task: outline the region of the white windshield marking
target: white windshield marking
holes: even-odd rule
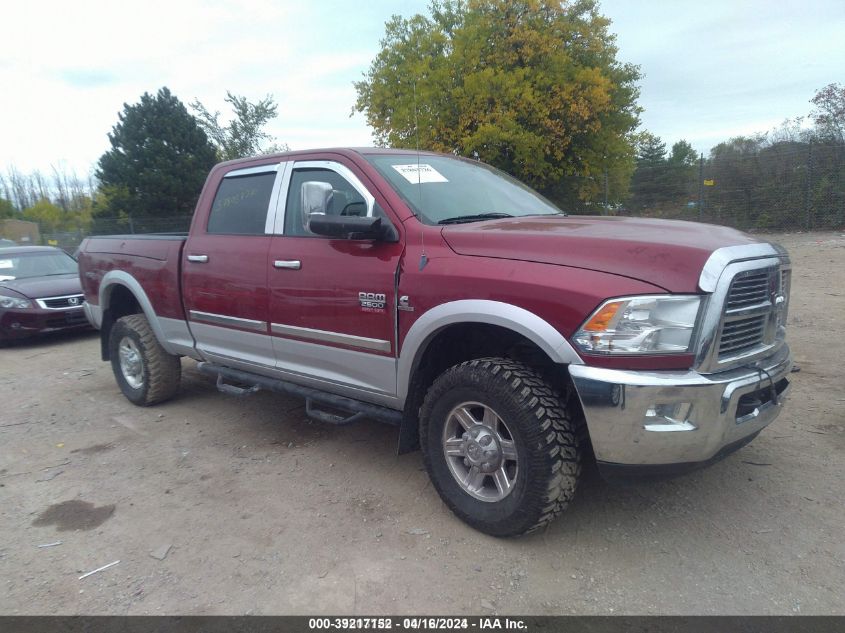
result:
[[[414,184],[448,182],[446,178],[429,164],[418,164],[391,165],[392,167],[406,179],[409,183]]]

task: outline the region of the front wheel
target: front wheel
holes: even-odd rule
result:
[[[167,400],[179,391],[181,376],[181,362],[179,357],[168,353],[160,344],[145,316],[140,314],[121,317],[112,327],[109,339],[109,349],[112,368],[117,382],[123,394],[133,403],[140,406],[148,406]]]
[[[437,378],[427,394],[421,410],[420,434],[426,467],[433,483],[441,497],[454,513],[474,528],[493,536],[512,536],[534,531],[548,524],[564,510],[574,495],[580,470],[580,452],[577,444],[575,423],[558,395],[534,369],[503,357],[468,361],[453,367]]]

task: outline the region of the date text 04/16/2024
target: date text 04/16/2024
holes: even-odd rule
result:
[[[484,617],[465,618],[431,617],[408,617],[400,618],[380,617],[374,618],[357,617],[353,618],[309,618],[309,630],[371,630],[378,631],[403,630],[528,630],[524,620],[516,618]]]

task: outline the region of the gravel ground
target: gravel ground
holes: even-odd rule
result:
[[[835,233],[775,235],[793,254],[794,272],[789,339],[801,373],[792,374],[794,389],[783,414],[750,445],[710,469],[665,482],[624,487],[607,486],[589,466],[574,504],[546,532],[525,538],[500,540],[477,533],[452,516],[429,484],[419,453],[396,457],[397,430],[369,422],[338,429],[307,420],[302,402],[264,392],[243,401],[223,395],[185,359],[182,394],[171,402],[147,409],[133,407],[117,390],[109,365],[99,361],[96,334],[50,338],[0,351],[0,614],[277,614],[300,613],[389,614],[422,613],[623,614],[843,614],[845,577],[845,372],[842,316],[845,312],[845,236]],[[118,564],[80,580],[79,575],[119,560]]]

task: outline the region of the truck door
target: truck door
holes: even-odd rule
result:
[[[308,228],[307,210],[311,210],[302,195],[304,183],[323,183],[315,188],[324,190],[324,213],[343,215],[380,215],[398,230],[399,223],[390,219],[372,192],[348,165],[333,161],[298,161],[293,163],[282,187],[275,235],[271,241],[269,262],[270,328],[277,369],[295,381],[316,386],[327,383],[345,388],[348,394],[366,399],[364,392],[393,396],[396,388],[396,278],[403,246],[401,240],[392,242],[329,238],[313,234]]]
[[[281,176],[280,164],[234,170],[225,174],[218,186],[203,226],[193,226],[184,250],[182,291],[186,315],[199,352],[206,359],[245,369],[274,366],[275,361],[269,336],[268,266],[267,261],[270,244],[273,219]]]

